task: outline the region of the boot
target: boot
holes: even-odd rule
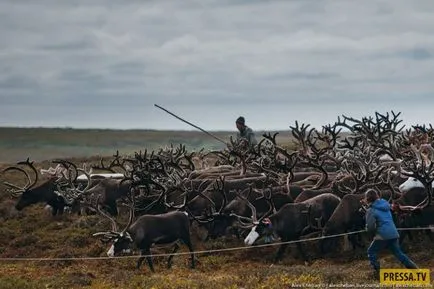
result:
[[[373,279],[377,281],[380,281],[380,270],[374,269],[371,274],[372,274],[371,277]]]

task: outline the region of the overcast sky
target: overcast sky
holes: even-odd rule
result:
[[[401,111],[405,124],[430,124],[434,116],[434,0],[339,1],[325,0],[300,0],[270,1],[249,0],[141,1],[94,0],[72,1],[44,0],[0,0],[0,126],[41,126],[114,128],[189,129],[192,128],[153,106],[157,104],[208,130],[235,130],[235,119],[242,114],[253,129],[278,130],[287,129],[297,121],[317,126],[332,123],[342,114],[357,117],[372,115],[376,112]]]

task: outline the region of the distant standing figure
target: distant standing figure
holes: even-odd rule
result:
[[[245,125],[245,121],[244,117],[241,116],[237,118],[236,122],[236,126],[239,131],[237,134],[237,141],[239,141],[242,139],[248,140],[247,141],[250,146],[253,146],[257,144],[257,141],[254,133],[252,129],[249,127]]]
[[[367,252],[370,264],[375,271],[376,278],[379,278],[380,265],[377,259],[377,255],[380,250],[387,247],[399,261],[408,269],[418,269],[417,265],[406,256],[401,249],[399,243],[399,234],[392,217],[390,204],[386,200],[379,197],[379,194],[376,190],[370,189],[365,192],[365,201],[369,207],[366,212],[366,227],[367,231],[375,235],[374,239],[368,249]]]

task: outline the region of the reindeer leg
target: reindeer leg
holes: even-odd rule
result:
[[[428,229],[424,230],[430,241],[432,242],[433,240],[431,229]]]
[[[362,234],[357,234],[354,239],[355,241],[355,246],[356,244],[359,248],[364,249],[366,248],[365,243],[363,241]]]
[[[190,238],[185,238],[183,241],[188,247],[191,254],[191,258],[190,256],[191,262],[191,266],[190,266],[193,270],[195,267],[195,259],[193,251],[194,253],[194,251]]]
[[[326,253],[326,248],[329,241],[330,243],[330,240],[324,239],[320,241],[320,251],[321,255],[325,255]]]
[[[407,237],[411,240],[409,241],[413,241],[413,236],[411,232],[409,231],[402,231],[400,234],[400,239],[399,241],[401,246],[406,236],[409,236]]]
[[[233,228],[233,233],[239,241],[241,238],[241,233],[239,229],[240,228],[234,227]]]
[[[207,230],[207,234],[205,240],[204,238],[204,242],[206,242],[210,240],[210,235],[208,231]]]
[[[168,259],[167,268],[170,269],[172,265],[172,261],[174,256],[173,254],[175,254],[178,250],[180,247],[178,243],[175,243],[174,246],[174,248],[171,255],[170,255]]]
[[[301,242],[297,242],[296,245],[299,252],[304,261],[310,263],[310,259],[305,253]]]
[[[288,246],[288,244],[284,243],[286,244],[283,244],[279,247],[278,252],[277,252],[275,257],[274,262],[275,263],[279,262],[282,258],[285,251]],[[289,241],[285,239],[283,240],[282,241],[282,242],[286,242]]]
[[[138,259],[137,264],[137,269],[139,269],[144,259],[146,258],[150,269],[153,272],[155,272],[153,265],[150,249],[149,247],[145,249],[142,249],[141,251],[141,255],[146,255],[146,257],[142,256]]]
[[[58,213],[61,215],[63,215],[65,209],[66,203],[64,198],[60,196],[59,196],[57,200],[57,204],[56,205],[58,208]]]
[[[357,239],[357,244],[360,248],[364,249],[365,247],[365,245],[363,241],[362,234],[357,234],[357,238],[356,241]]]
[[[64,204],[61,203],[59,206],[58,213],[61,215],[63,215],[64,211]]]
[[[360,245],[358,241],[359,236],[355,235],[348,235],[348,239],[352,246],[353,251],[356,251],[357,247],[361,246]]]

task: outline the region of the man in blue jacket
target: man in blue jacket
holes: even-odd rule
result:
[[[366,227],[367,231],[375,235],[374,239],[369,247],[367,251],[369,260],[371,265],[376,272],[377,279],[379,276],[380,265],[377,259],[377,253],[383,248],[387,247],[404,266],[409,269],[418,269],[417,265],[406,256],[401,249],[399,243],[399,234],[395,225],[392,217],[390,204],[385,200],[381,198],[376,190],[370,189],[365,193],[365,200],[368,204],[369,208],[366,213]]]

